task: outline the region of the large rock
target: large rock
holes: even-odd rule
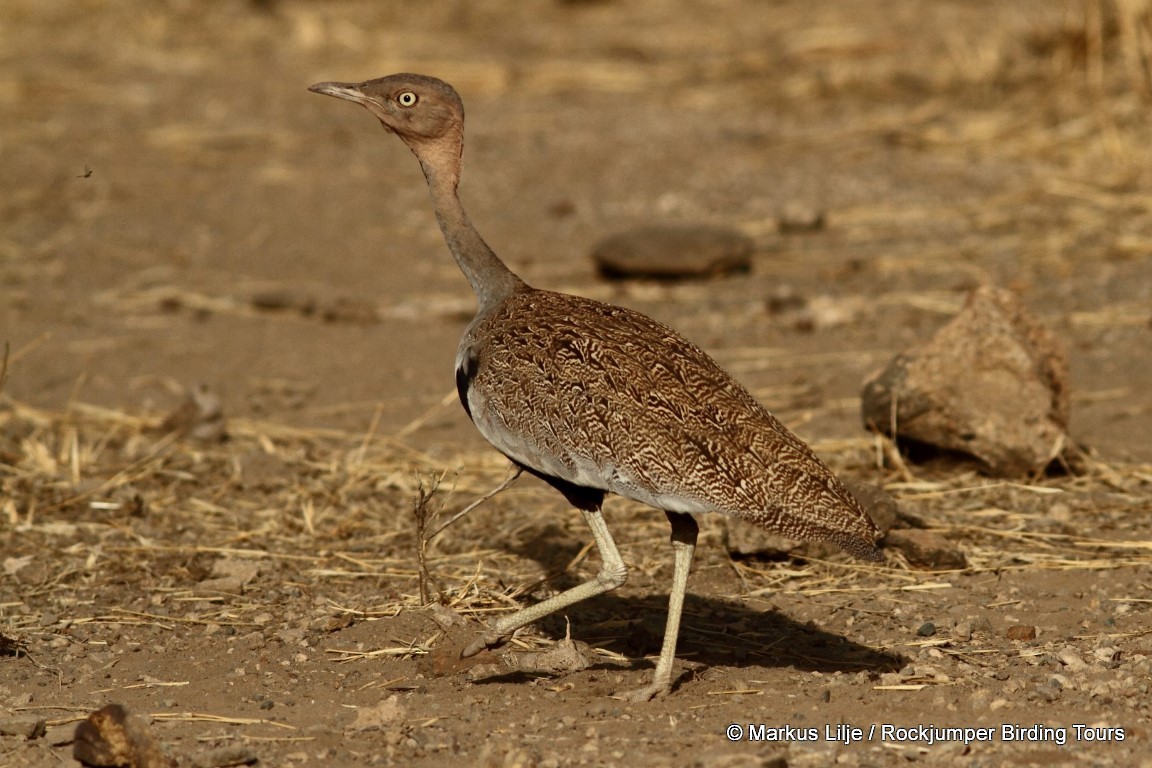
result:
[[[1042,469],[1059,454],[1065,441],[1069,412],[1066,355],[1058,339],[1029,314],[1012,291],[986,286],[973,291],[960,313],[923,346],[898,355],[885,370],[866,382],[861,400],[865,424],[891,436],[978,458],[990,474],[1016,477]]]

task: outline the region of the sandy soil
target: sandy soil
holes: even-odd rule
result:
[[[181,764],[222,764],[221,746],[268,765],[713,766],[1140,764],[1148,752],[1152,413],[1152,188],[1148,90],[1131,24],[1107,2],[896,2],[817,4],[778,0],[388,3],[329,1],[106,3],[8,0],[0,11],[0,339],[12,348],[0,422],[0,725],[44,718],[46,736],[0,735],[0,765],[69,765],[75,723],[108,702],[122,703]],[[934,529],[967,557],[964,570],[918,570],[895,553],[880,569],[842,559],[730,560],[718,520],[703,520],[672,697],[640,706],[610,698],[650,676],[672,567],[663,515],[616,499],[606,513],[633,575],[626,588],[570,611],[570,635],[592,666],[581,671],[514,669],[498,654],[459,666],[449,650],[486,618],[591,576],[598,564],[578,516],[542,485],[525,479],[451,528],[427,550],[436,610],[421,606],[412,508],[419,490],[443,478],[428,507],[454,511],[504,478],[507,464],[477,436],[454,400],[451,360],[473,302],[436,229],[416,162],[363,112],[304,91],[316,80],[358,80],[407,69],[442,76],[460,89],[470,114],[462,196],[485,237],[529,283],[632,306],[676,327],[710,351],[847,478],[884,486],[898,499],[904,524]],[[1001,483],[954,464],[901,468],[859,424],[862,378],[945,322],[977,284],[1009,285],[1067,344],[1072,361],[1073,437],[1090,452],[1079,474]],[[602,236],[653,221],[735,226],[758,242],[752,273],[690,284],[602,282],[587,256]],[[174,435],[163,419],[200,383],[220,398],[229,440]],[[562,616],[520,634],[515,650],[556,653],[568,629]],[[965,742],[929,743],[888,727],[989,727]],[[781,235],[777,218],[788,207],[825,212],[826,229]],[[771,310],[783,296],[828,309],[814,325]],[[1047,740],[1000,728],[1042,725]]]

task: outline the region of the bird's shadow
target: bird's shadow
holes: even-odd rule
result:
[[[706,667],[772,667],[791,666],[804,671],[881,673],[898,670],[908,662],[904,656],[863,645],[843,636],[806,623],[800,623],[773,610],[755,610],[733,601],[690,592],[686,595],[676,658]],[[656,582],[650,594],[633,596],[611,592],[584,600],[534,623],[537,631],[558,640],[570,634],[571,638],[634,659],[633,669],[653,666],[643,657],[659,654],[667,612],[668,591]],[[507,550],[523,558],[534,560],[548,573],[556,574],[547,582],[559,592],[582,581],[566,569],[584,546],[553,524],[548,524],[537,534],[506,545]]]

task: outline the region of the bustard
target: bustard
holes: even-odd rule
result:
[[[652,683],[624,696],[642,702],[671,691],[674,657],[685,591],[698,532],[693,513],[715,512],[739,517],[790,537],[830,540],[860,558],[879,561],[878,529],[832,472],[813,453],[703,351],[671,329],[638,312],[571,295],[532,288],[506,267],[480,236],[463,209],[457,193],[463,145],[464,110],[460,97],[450,85],[433,77],[403,73],[357,84],[328,82],[312,85],[310,90],[361,104],[414,152],[426,177],[437,219],[448,246],[478,298],[478,311],[461,338],[456,358],[456,381],[461,403],[481,434],[510,460],[557,488],[585,516],[602,560],[595,578],[504,618],[491,621],[483,635],[463,651],[465,657],[506,642],[517,629],[586,598],[624,585],[627,571],[601,513],[602,500],[609,491],[662,509],[671,523],[674,568],[665,635]]]

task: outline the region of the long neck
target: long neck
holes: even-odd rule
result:
[[[445,157],[429,157],[423,152],[416,152],[427,180],[437,220],[450,251],[478,297],[481,313],[527,286],[500,260],[475,229],[463,208],[457,193],[459,174],[458,153],[454,162],[442,162]]]

